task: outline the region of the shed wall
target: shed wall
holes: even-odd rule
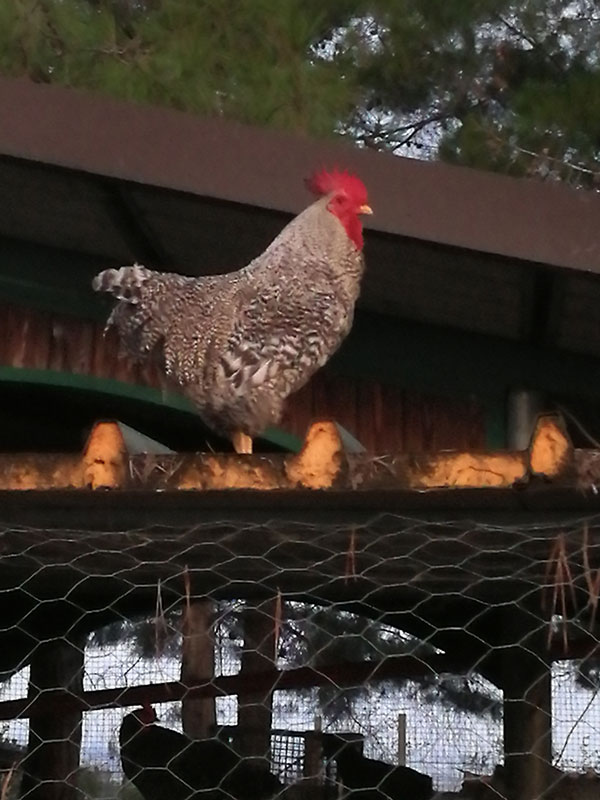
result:
[[[484,415],[480,403],[474,398],[452,400],[428,396],[377,380],[343,377],[324,369],[290,400],[281,427],[302,438],[312,420],[319,418],[333,418],[355,436],[368,451],[382,453],[403,451],[418,452],[445,449],[483,449],[485,445]],[[134,365],[118,356],[118,343],[113,333],[103,334],[102,323],[5,304],[0,306],[0,366],[28,369],[49,370],[116,380],[135,385],[167,389],[166,382],[156,367]]]

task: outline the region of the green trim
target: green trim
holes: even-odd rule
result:
[[[99,321],[105,320],[111,304],[109,298],[101,297],[91,290],[91,280],[100,269],[111,265],[108,259],[41,246],[32,243],[0,238],[0,298],[4,301],[49,312],[69,314],[77,317]]]
[[[173,392],[165,392],[152,388],[108,378],[101,378],[91,375],[70,373],[63,371],[0,366],[0,383],[13,383],[49,386],[85,392],[90,392],[128,399],[151,405],[163,407],[184,414],[188,414],[197,418],[193,405],[183,396]],[[289,432],[276,428],[269,428],[260,438],[284,449],[296,452],[300,450],[302,443],[300,439]]]
[[[283,429],[270,427],[259,437],[285,450],[292,452],[299,452],[303,445],[303,441],[295,435]]]
[[[163,393],[159,390],[149,387],[141,386],[109,378],[101,378],[96,376],[63,371],[5,366],[0,366],[0,382],[9,383],[25,383],[92,392],[131,399],[146,403],[163,406],[180,411],[193,413],[193,406],[183,397],[175,393]]]
[[[504,398],[499,399],[490,399],[485,402],[484,407],[484,427],[486,450],[500,450],[506,448],[507,444],[506,437],[506,412]]]

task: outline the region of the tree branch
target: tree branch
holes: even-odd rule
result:
[[[557,60],[555,55],[549,52],[544,45],[511,22],[498,13],[499,14],[494,15],[496,19],[514,34],[528,43],[534,49],[541,51],[548,60],[548,61],[552,63],[561,74],[563,72],[563,68],[559,61]]]

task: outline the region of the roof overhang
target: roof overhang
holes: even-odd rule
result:
[[[335,141],[318,141],[270,129],[258,128],[220,119],[207,119],[176,111],[133,104],[61,87],[37,84],[21,79],[0,78],[0,104],[7,112],[0,128],[0,155],[218,200],[246,204],[286,214],[296,214],[308,202],[303,180],[316,166],[336,164],[357,171],[367,184],[375,214],[367,223],[370,230],[550,265],[600,272],[600,244],[598,233],[600,194],[534,180],[513,178],[445,164],[409,159],[355,148]]]
[[[9,111],[0,130],[0,297],[61,308],[67,299],[74,312],[97,317],[106,312],[88,286],[96,269],[139,260],[151,266],[197,275],[237,269],[263,250],[291,216],[310,201],[303,179],[316,167],[335,164],[356,171],[366,182],[375,214],[369,218],[365,249],[367,269],[359,308],[407,322],[476,334],[552,351],[600,356],[600,247],[597,229],[600,216],[600,195],[560,185],[520,179],[356,149],[338,140],[317,141],[283,132],[123,102],[70,89],[0,78],[0,104]]]

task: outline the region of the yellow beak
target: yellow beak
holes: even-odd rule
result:
[[[359,209],[359,213],[361,214],[365,214],[370,215],[374,213],[369,205],[362,205]]]

